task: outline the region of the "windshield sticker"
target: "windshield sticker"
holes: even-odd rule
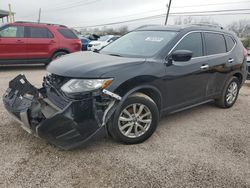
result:
[[[155,42],[160,42],[164,40],[164,38],[158,37],[148,37],[144,40],[146,41]]]

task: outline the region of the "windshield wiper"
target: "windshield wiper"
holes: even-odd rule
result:
[[[123,57],[121,55],[117,54],[107,54],[112,56]]]

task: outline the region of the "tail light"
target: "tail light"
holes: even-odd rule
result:
[[[243,50],[243,54],[245,58],[246,57],[248,56],[248,51],[245,47]]]

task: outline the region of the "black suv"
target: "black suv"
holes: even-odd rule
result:
[[[50,74],[44,77],[42,88],[38,89],[31,85],[23,75],[19,75],[9,83],[9,87],[3,98],[6,109],[21,121],[24,129],[33,134],[46,139],[51,143],[65,149],[71,149],[81,145],[87,141],[106,134],[110,135],[116,140],[128,144],[134,144],[142,142],[149,138],[155,130],[161,115],[172,113],[205,103],[214,101],[219,107],[226,108],[232,107],[237,98],[239,90],[246,79],[247,73],[246,59],[242,43],[235,35],[220,28],[204,26],[167,27],[161,26],[145,26],[131,32],[97,52],[79,52],[65,56],[52,62],[47,69]]]

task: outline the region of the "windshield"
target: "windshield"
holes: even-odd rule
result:
[[[154,55],[158,52],[165,46],[177,35],[177,31],[133,31],[122,37],[118,39],[114,42],[104,48],[99,52],[106,54],[110,54],[124,56],[131,56],[146,57],[150,57]]]

